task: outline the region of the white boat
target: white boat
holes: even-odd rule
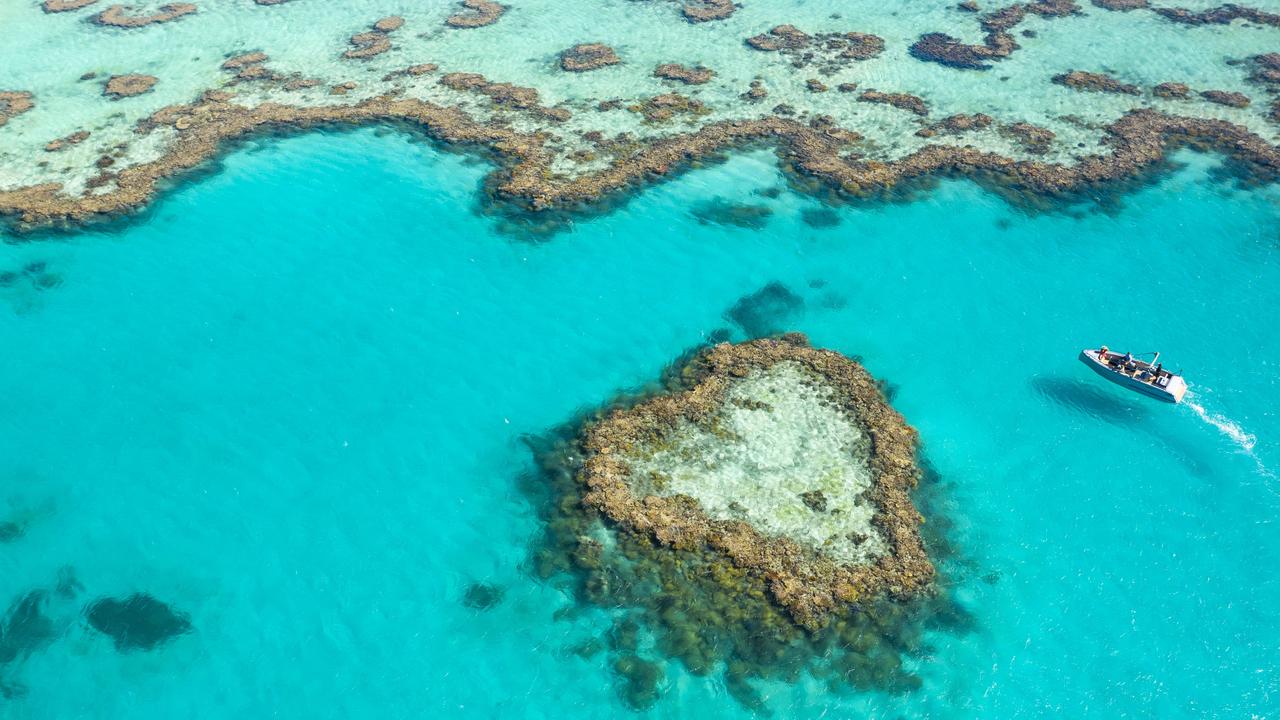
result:
[[[1159,352],[1149,363],[1130,356],[1126,359],[1126,355],[1108,351],[1105,359],[1101,357],[1101,351],[1097,349],[1084,349],[1080,354],[1079,359],[1100,375],[1125,388],[1171,403],[1179,403],[1186,393],[1187,385],[1183,377],[1158,366]]]

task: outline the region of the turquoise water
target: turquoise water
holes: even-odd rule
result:
[[[955,596],[977,619],[973,632],[934,631],[928,653],[907,662],[925,684],[910,695],[829,694],[817,680],[762,686],[775,717],[1267,717],[1280,705],[1280,536],[1274,526],[1280,502],[1275,316],[1280,304],[1280,231],[1274,190],[1242,191],[1215,177],[1215,159],[1181,155],[1185,168],[1126,199],[1118,212],[1027,217],[965,182],[947,182],[912,204],[842,207],[835,227],[810,228],[801,217],[817,203],[787,190],[774,199],[760,192],[785,185],[767,154],[741,156],[642,193],[622,209],[536,245],[495,232],[493,221],[472,212],[485,166],[394,133],[360,132],[267,142],[230,155],[219,172],[165,197],[150,214],[123,229],[0,246],[0,269],[19,273],[0,293],[0,514],[26,523],[24,535],[0,546],[0,603],[53,584],[68,565],[84,588],[76,599],[50,599],[56,637],[0,673],[26,694],[0,702],[0,717],[614,717],[625,713],[605,654],[583,660],[566,648],[609,627],[608,611],[555,619],[574,599],[521,569],[539,525],[517,482],[533,463],[522,440],[653,377],[680,352],[728,323],[721,315],[739,298],[777,280],[805,299],[805,310],[785,323],[819,345],[862,356],[872,372],[897,388],[894,404],[920,431],[959,554],[945,567]],[[152,652],[120,653],[79,614],[88,600],[143,591],[190,615],[195,630]],[[1158,349],[1191,380],[1194,406],[1161,406],[1105,385],[1074,359],[1080,348],[1101,342],[1138,351]],[[744,717],[717,677],[692,677],[671,663],[653,717]],[[768,205],[775,212],[762,230],[699,223],[689,209],[713,198]],[[480,580],[506,589],[501,604],[482,612],[461,603],[466,586]]]

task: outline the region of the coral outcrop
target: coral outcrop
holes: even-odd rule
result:
[[[1152,91],[1155,96],[1166,99],[1184,99],[1189,97],[1190,89],[1186,84],[1177,82],[1165,82],[1155,85]]]
[[[714,76],[714,71],[702,66],[690,67],[675,63],[659,64],[654,71],[655,77],[677,81],[687,85],[698,85],[708,83]]]
[[[191,3],[179,2],[160,6],[155,13],[147,14],[135,14],[132,8],[126,5],[113,5],[92,17],[92,22],[101,26],[121,28],[136,28],[173,21],[197,11],[197,6]]]
[[[833,74],[851,62],[871,59],[881,54],[885,47],[884,40],[876,35],[858,32],[828,33],[813,35],[804,32],[791,24],[776,26],[765,33],[748,38],[745,42],[751,48],[765,52],[777,52],[788,58],[795,69],[802,69],[816,63],[819,71],[824,74]]]
[[[732,15],[737,9],[737,5],[731,0],[688,0],[682,7],[682,15],[688,22],[697,23],[725,19]]]
[[[507,10],[506,6],[490,0],[463,0],[461,4],[464,9],[448,17],[445,22],[450,27],[462,29],[478,28],[496,23]]]
[[[916,135],[920,137],[931,137],[941,134],[959,134],[972,131],[985,129],[991,126],[994,122],[991,116],[981,113],[975,114],[958,114],[946,117],[917,131]]]
[[[616,53],[610,46],[600,43],[588,43],[576,45],[562,52],[560,56],[560,65],[563,70],[570,72],[585,72],[620,63],[620,59]]]
[[[113,99],[120,99],[140,95],[150,91],[157,82],[157,77],[141,74],[112,75],[104,85],[103,94]]]
[[[93,4],[99,0],[44,0],[41,7],[44,12],[49,13],[55,13],[73,11],[78,10]]]
[[[925,101],[917,96],[906,93],[887,93],[869,89],[862,92],[857,98],[857,102],[884,104],[922,116],[928,115],[928,110]]]
[[[1240,92],[1216,90],[1206,90],[1199,93],[1200,97],[1210,102],[1217,104],[1235,108],[1245,108],[1251,104],[1251,99],[1246,95]]]
[[[660,545],[679,550],[711,549],[765,582],[774,599],[805,627],[820,628],[840,609],[883,593],[905,597],[929,588],[934,572],[917,529],[922,520],[908,496],[920,476],[915,461],[916,433],[885,402],[876,382],[856,363],[834,352],[813,349],[798,335],[711,347],[680,371],[689,381],[689,389],[615,412],[585,429],[582,500],[625,530],[648,536]]]
[[[983,45],[968,44],[945,33],[933,32],[922,35],[909,49],[910,54],[918,59],[954,68],[983,70],[990,69],[991,63],[1006,58],[1020,47],[1011,33],[1030,13],[1047,18],[1060,18],[1079,12],[1079,8],[1073,0],[1042,0],[1024,4],[1014,4],[982,16],[980,24],[984,34]]]
[[[372,24],[370,30],[353,35],[349,41],[354,47],[343,52],[342,57],[346,59],[368,59],[386,52],[392,48],[389,35],[404,25],[404,19],[398,16],[390,16],[379,19]]]
[[[34,107],[33,96],[30,92],[22,91],[0,91],[0,127],[4,126],[9,120],[30,110]]]
[[[1134,95],[1140,95],[1141,91],[1136,85],[1122,82],[1106,74],[1072,70],[1052,77],[1052,82],[1081,91]]]

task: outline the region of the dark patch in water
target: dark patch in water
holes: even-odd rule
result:
[[[38,290],[45,290],[54,288],[62,284],[62,278],[58,274],[45,272],[34,276],[32,279],[32,285]]]
[[[771,199],[775,199],[781,196],[782,187],[773,186],[771,187],[762,189],[755,191],[759,196]]]
[[[841,310],[847,307],[849,301],[844,296],[834,292],[826,292],[819,298],[819,303],[822,308],[830,310]]]
[[[741,298],[725,312],[724,317],[738,326],[750,338],[766,337],[783,331],[790,320],[804,308],[804,300],[781,283],[774,280],[755,292]]]
[[[93,603],[85,610],[89,625],[113,639],[117,651],[124,652],[136,650],[150,651],[172,638],[189,632],[193,629],[188,615],[174,610],[168,605],[145,593],[136,593],[124,599],[104,598]]]
[[[10,287],[16,282],[19,276],[17,273],[10,271],[2,271],[0,274],[0,287]]]
[[[0,522],[0,543],[5,543],[12,542],[22,537],[25,531],[25,527],[19,523],[8,521]]]
[[[43,261],[35,261],[27,264],[24,268],[23,272],[29,275],[33,275],[44,272],[47,266],[47,263]]]
[[[806,208],[801,211],[801,216],[802,222],[808,226],[814,228],[828,228],[837,226],[842,222],[839,214],[830,208],[822,207],[820,208]]]
[[[47,591],[37,589],[24,594],[11,603],[0,626],[0,667],[23,659],[52,640],[54,636],[53,622],[44,614],[47,598]]]
[[[637,710],[643,710],[652,706],[660,696],[659,686],[665,675],[662,666],[633,654],[626,654],[616,658],[613,664],[614,671],[621,680],[619,691],[623,699],[630,708]]]
[[[504,588],[488,583],[473,583],[465,590],[463,598],[463,604],[470,608],[478,610],[489,610],[502,602],[505,592]]]
[[[740,203],[735,203],[722,198],[716,198],[693,207],[691,214],[701,224],[710,224],[758,230],[765,228],[773,213],[772,209],[764,205]]]

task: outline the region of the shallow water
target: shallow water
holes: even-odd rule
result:
[[[229,156],[218,173],[176,191],[138,222],[116,231],[0,246],[0,269],[17,273],[0,298],[0,520],[21,519],[23,534],[0,546],[0,602],[56,584],[60,567],[72,566],[83,591],[49,601],[56,638],[0,671],[26,694],[0,703],[0,717],[353,716],[612,717],[624,712],[605,655],[584,661],[565,649],[610,627],[608,612],[553,619],[573,599],[521,570],[538,522],[515,482],[532,462],[522,441],[623,390],[650,382],[678,353],[728,324],[722,316],[739,298],[777,280],[805,300],[786,325],[820,345],[856,355],[896,389],[894,404],[918,430],[942,478],[943,509],[959,554],[947,567],[955,597],[978,619],[975,633],[932,632],[927,655],[908,661],[925,685],[911,695],[828,694],[816,680],[762,687],[777,716],[1264,717],[1276,709],[1280,648],[1279,535],[1273,532],[1280,496],[1274,318],[1280,299],[1275,190],[1241,191],[1213,177],[1214,159],[1182,155],[1183,170],[1126,199],[1118,213],[1024,217],[968,183],[948,182],[913,204],[840,207],[838,225],[813,229],[801,220],[813,199],[764,191],[785,184],[767,154],[745,155],[644,192],[615,214],[578,222],[546,244],[515,241],[471,210],[485,165],[422,145],[402,134],[364,131],[257,144]],[[1187,372],[1196,406],[1168,407],[1108,387],[1074,359],[1079,348],[1103,341],[1136,351],[1160,349]],[[152,652],[120,653],[79,614],[93,598],[146,592],[188,614],[195,629]],[[717,678],[694,678],[670,663],[655,717],[744,716]],[[713,195],[774,209],[764,230],[700,223],[689,208]],[[463,605],[466,586],[480,580],[505,589],[501,604],[484,612]]]

